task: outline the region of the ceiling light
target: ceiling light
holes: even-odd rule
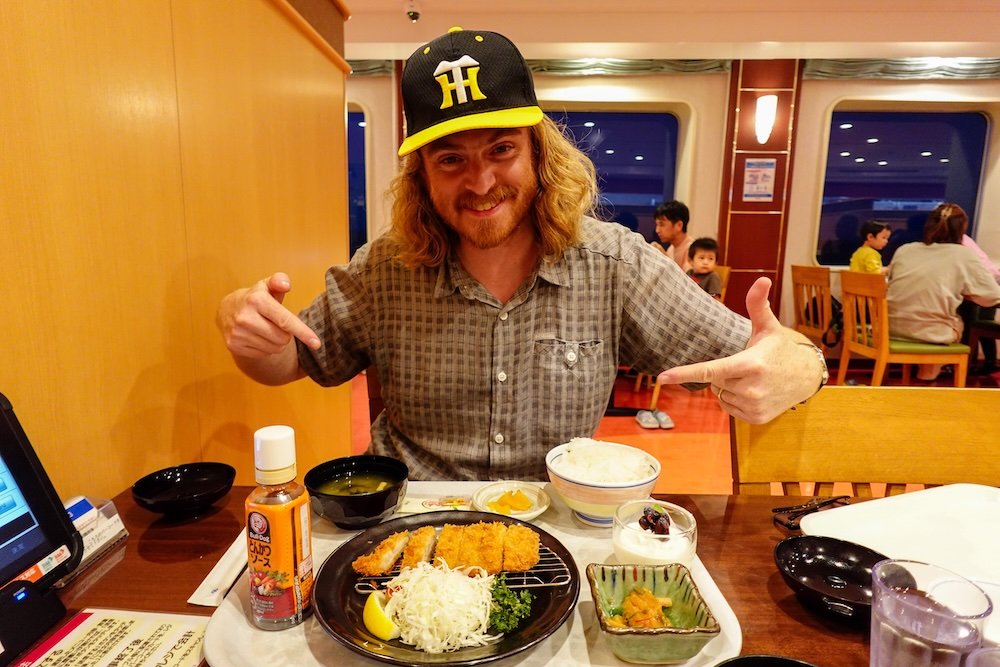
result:
[[[590,128],[595,126],[595,123],[592,121],[588,121],[583,123],[584,127]]]
[[[359,121],[357,124],[358,127],[365,128],[367,125],[368,124],[364,121]]]
[[[777,95],[771,94],[758,97],[756,101],[755,120],[755,132],[756,138],[759,144],[766,144],[772,132],[776,117],[777,105],[778,100]]]
[[[861,163],[865,162],[865,158],[861,157],[857,157],[854,161],[857,163]]]
[[[642,155],[636,155],[634,159],[637,161],[641,161],[644,160],[644,156]]]
[[[944,163],[948,163],[950,162],[949,158],[941,158],[940,157],[939,162]]]
[[[866,142],[870,144],[878,143],[880,139],[872,137],[867,139]]]
[[[615,150],[613,149],[606,149],[605,152],[606,155],[613,155],[615,152]]]
[[[921,156],[928,157],[932,155],[932,152],[930,151],[922,151],[920,154]]]
[[[838,154],[842,157],[848,157],[852,154],[848,151],[843,151]]]
[[[880,166],[885,166],[888,164],[887,161],[883,160],[879,161],[876,163]]]
[[[841,129],[849,129],[853,128],[853,124],[851,123],[843,123],[839,125],[840,130]]]

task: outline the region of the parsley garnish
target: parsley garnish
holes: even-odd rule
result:
[[[489,627],[492,632],[499,633],[505,633],[516,629],[522,619],[527,618],[531,612],[532,595],[527,589],[516,592],[512,591],[506,584],[504,575],[500,574],[495,579],[491,590],[492,596],[492,601],[489,619]]]

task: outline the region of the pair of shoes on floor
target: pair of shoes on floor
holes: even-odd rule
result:
[[[653,411],[647,410],[640,410],[636,415],[636,420],[642,428],[653,429],[659,428],[666,429],[673,429],[674,423],[668,414],[660,410]]]
[[[1000,371],[1000,367],[994,362],[986,362],[981,365],[973,369],[970,374],[977,376],[984,376],[991,375],[999,371]]]

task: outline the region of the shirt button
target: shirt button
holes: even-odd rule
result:
[[[507,374],[503,371],[500,371],[497,376],[498,381],[503,382],[505,382],[507,378]]]
[[[577,353],[574,351],[568,351],[566,354],[566,360],[570,362],[575,362],[577,358]]]
[[[508,318],[508,313],[505,311],[500,313],[499,318],[502,321],[506,321]]]
[[[495,443],[499,444],[503,444],[503,443],[505,439],[503,434],[499,433],[497,433],[494,437],[494,439]]]

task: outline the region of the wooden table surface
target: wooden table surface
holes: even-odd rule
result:
[[[868,665],[868,628],[818,614],[802,606],[782,579],[773,561],[773,547],[789,533],[772,524],[770,508],[780,504],[794,504],[807,499],[790,497],[702,495],[659,496],[688,508],[697,518],[699,531],[697,552],[739,620],[743,632],[743,655],[764,654],[787,656],[825,667],[860,667]],[[131,535],[125,543],[63,590],[60,595],[70,614],[87,607],[101,607],[210,615],[215,609],[191,605],[185,602],[243,528],[243,502],[251,487],[236,487],[203,517],[181,522],[168,521],[135,505],[128,489],[113,499]]]

